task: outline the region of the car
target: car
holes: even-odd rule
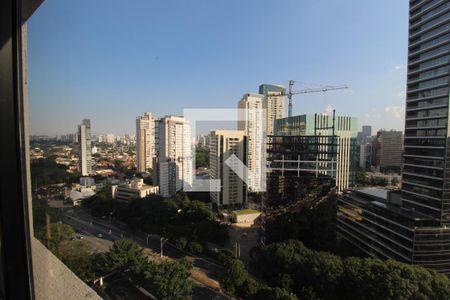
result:
[[[76,239],[77,238],[78,239],[82,239],[85,238],[81,235],[77,235]]]
[[[99,238],[103,238],[103,236],[100,232],[97,236]]]

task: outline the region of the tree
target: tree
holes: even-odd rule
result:
[[[284,289],[276,287],[277,288],[265,287],[258,291],[250,298],[248,299],[255,300],[263,299],[266,300],[297,300],[298,298]]]
[[[393,177],[391,180],[391,185],[396,186],[399,184],[399,179],[397,177]]]
[[[80,278],[85,281],[93,280],[95,270],[93,266],[94,255],[92,254],[92,250],[86,242],[80,241],[67,241],[61,243],[59,251],[60,251],[60,257],[62,262],[68,267]]]
[[[379,259],[354,257],[343,259],[330,253],[313,251],[305,247],[301,242],[293,240],[271,244],[260,251],[257,260],[257,264],[263,277],[270,283],[274,285],[280,285],[286,280],[285,275],[281,279],[274,274],[288,274],[292,280],[291,286],[294,293],[303,299],[360,299],[364,300],[373,299],[450,299],[450,287],[448,279],[434,271],[417,266],[410,265],[391,260],[383,261]]]
[[[203,252],[203,248],[201,244],[197,242],[190,242],[187,247],[187,251],[192,252],[190,253],[198,254]]]
[[[196,158],[196,168],[205,167],[203,168],[208,168],[209,166],[209,148],[205,147],[197,146],[195,150]]]
[[[148,261],[147,257],[143,254],[143,250],[138,244],[133,241],[125,239],[115,241],[109,252],[106,253],[104,257],[98,260],[103,261],[104,270],[125,269],[130,268],[134,272],[138,272],[144,263]]]
[[[48,249],[54,253],[55,255],[59,257],[59,246],[61,242],[68,240],[75,235],[75,231],[70,225],[57,223],[51,223],[37,231],[36,237],[46,245]]]
[[[47,158],[43,158],[33,161],[30,165],[31,177],[33,185],[41,186],[50,184],[61,183],[69,183],[77,181],[79,177],[79,173],[69,173],[66,166],[60,165],[55,162],[55,156],[48,156]]]
[[[151,291],[159,299],[185,299],[192,294],[192,282],[190,278],[192,264],[186,260],[182,259],[177,261],[169,261],[158,264],[153,262],[149,262],[144,273],[145,282],[142,284]]]
[[[355,178],[356,180],[356,184],[362,186],[366,186],[368,184],[367,173],[365,170],[361,169],[359,169],[356,173],[356,177]]]
[[[336,235],[336,220],[337,208],[336,199],[331,196],[319,201],[315,206],[311,207],[308,203],[296,211],[289,211],[267,219],[266,229],[267,241],[270,243],[293,239],[302,241],[306,246],[316,250],[320,250],[333,251],[335,247]]]
[[[54,208],[51,208],[48,204],[46,199],[41,199],[35,198],[37,199],[33,199],[33,203],[32,207],[33,211],[33,218],[34,230],[36,234],[45,226],[49,223],[50,223],[54,222],[57,218],[57,213]]]

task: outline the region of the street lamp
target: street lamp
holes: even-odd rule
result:
[[[161,237],[160,240],[160,255],[161,257],[165,256],[163,254],[163,245],[169,240],[163,237]]]

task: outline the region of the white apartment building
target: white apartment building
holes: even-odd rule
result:
[[[263,190],[265,174],[265,163],[266,165],[265,153],[266,149],[265,144],[265,125],[266,121],[263,107],[265,97],[261,95],[256,95],[247,93],[243,95],[242,99],[238,103],[239,112],[238,113],[238,129],[244,132],[247,137],[247,156],[248,178],[248,188],[252,191],[259,191]]]
[[[159,165],[157,174],[157,181],[160,186],[160,191],[161,195],[174,196],[174,191],[168,187],[175,186],[175,192],[181,190],[184,184],[188,185],[192,185],[193,168],[192,161],[192,143],[190,126],[183,117],[173,116],[167,116],[160,119],[158,123],[157,146],[157,160]],[[174,161],[176,170],[175,178],[169,175],[174,173],[170,171],[172,165],[165,163]],[[167,182],[167,184],[162,183]]]
[[[215,130],[210,132],[210,179],[220,179],[220,192],[211,192],[211,201],[220,207],[238,207],[247,202],[247,187],[245,183],[225,162],[234,154],[245,164],[247,157],[246,152],[247,144],[247,139],[244,131],[234,130]]]
[[[153,159],[156,155],[156,149],[155,136],[157,132],[155,129],[155,122],[158,120],[153,117],[151,113],[147,112],[142,116],[137,117],[136,122],[136,165],[138,173],[148,172],[148,170],[153,168]]]
[[[91,155],[92,157],[91,134],[91,125],[89,119],[83,119],[82,124],[78,125],[78,131],[79,153],[79,170],[82,176],[87,176],[92,174],[92,162]]]
[[[105,135],[105,139],[106,143],[113,144],[115,141],[115,135],[111,133]]]

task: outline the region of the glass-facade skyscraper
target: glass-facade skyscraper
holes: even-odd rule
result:
[[[403,206],[432,217],[441,224],[450,224],[450,150],[449,101],[450,38],[450,0],[411,0],[410,4],[408,66],[406,109],[402,187],[402,198]]]
[[[371,256],[386,259],[393,259],[433,269],[450,277],[450,136],[449,111],[450,23],[450,0],[410,0],[408,68],[402,187],[399,191],[374,188],[356,189],[347,191],[338,200],[338,235]]]

